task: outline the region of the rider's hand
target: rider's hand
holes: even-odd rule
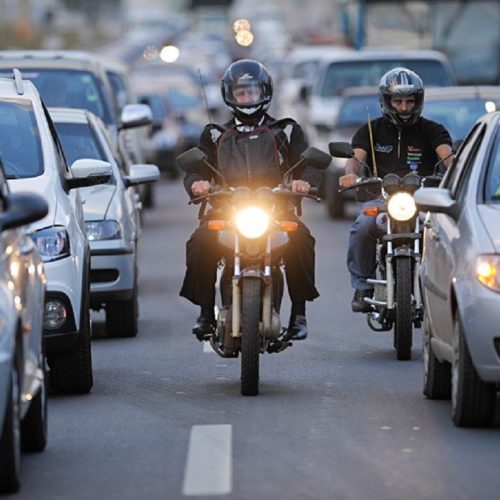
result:
[[[349,187],[357,183],[358,177],[356,174],[351,173],[340,177],[339,180],[339,184],[340,188],[344,188]]]
[[[293,180],[291,186],[291,190],[294,192],[304,194],[308,194],[311,188],[310,184],[308,182],[301,180]]]
[[[191,191],[193,195],[197,197],[207,195],[209,192],[210,186],[210,182],[201,180],[203,181],[195,181],[191,186]]]

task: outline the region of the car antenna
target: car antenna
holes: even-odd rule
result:
[[[370,143],[371,153],[372,154],[373,172],[374,177],[378,177],[378,173],[376,163],[375,153],[373,141],[373,134],[371,124],[371,120],[369,110],[367,106],[368,127]]]
[[[206,107],[207,116],[208,116],[209,123],[213,123],[210,113],[206,91],[200,69],[198,67],[197,71],[200,83],[200,84],[203,94]]]

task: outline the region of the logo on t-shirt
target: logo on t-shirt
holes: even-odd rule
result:
[[[416,171],[421,166],[422,158],[422,149],[411,145],[409,145],[407,149],[407,158],[406,162],[408,167],[411,171]]]
[[[376,152],[385,153],[387,154],[392,152],[393,148],[393,146],[391,145],[382,145],[378,143],[375,146],[375,150]]]

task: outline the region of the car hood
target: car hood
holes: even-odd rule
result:
[[[500,219],[500,205],[479,205],[478,210],[486,232],[489,236],[494,248],[495,253],[500,253],[500,226],[497,221]]]
[[[48,212],[45,217],[29,226],[32,229],[47,227],[55,224],[57,209],[57,198],[54,186],[54,178],[50,175],[44,175],[33,178],[17,179],[8,180],[9,189],[14,193],[27,192],[32,192],[40,195],[48,202]]]
[[[110,204],[116,191],[116,185],[108,184],[99,185],[82,188],[80,188],[80,194],[85,201],[83,206],[84,210],[84,217],[86,221],[93,220],[102,220],[106,218]]]

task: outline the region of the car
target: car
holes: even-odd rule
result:
[[[444,125],[451,134],[453,142],[464,138],[476,120],[488,112],[500,110],[500,87],[496,86],[455,86],[453,87],[438,87],[426,89],[425,96],[423,113],[425,117]]]
[[[367,122],[368,118],[373,119],[380,117],[381,113],[377,87],[349,87],[342,94],[342,98],[338,114],[330,136],[330,141],[351,142],[353,136],[360,126]],[[333,219],[343,219],[346,214],[346,202],[353,201],[354,196],[352,191],[339,192],[339,178],[345,174],[345,159],[333,158],[329,168],[325,173],[324,182],[324,196],[328,215]]]
[[[437,86],[450,86],[455,84],[455,79],[446,56],[438,51],[426,50],[365,49],[357,51],[348,51],[337,53],[328,59],[323,59],[318,69],[309,99],[308,107],[309,133],[312,145],[325,149],[328,142],[330,132],[335,123],[340,105],[342,92],[348,87],[363,86],[376,86],[384,74],[395,67],[404,66],[417,73],[422,79],[426,87]]]
[[[91,256],[90,285],[90,308],[97,310],[105,307],[106,315],[106,334],[112,337],[134,337],[138,331],[138,304],[137,249],[139,233],[139,216],[133,186],[158,180],[160,175],[158,168],[154,165],[137,164],[130,167],[130,173],[126,173],[124,165],[118,162],[119,155],[114,151],[113,145],[101,120],[88,111],[67,109],[50,109],[50,114],[58,134],[66,158],[72,163],[82,158],[91,158],[107,162],[112,166],[112,176],[107,183],[92,187],[81,188],[81,194],[85,200],[84,211],[86,230],[90,245]]]
[[[428,399],[448,399],[451,395],[452,419],[456,426],[488,426],[494,418],[497,391],[500,381],[500,266],[500,227],[498,220],[500,205],[500,112],[492,112],[485,115],[475,123],[457,152],[453,165],[448,170],[438,188],[422,188],[415,193],[415,201],[421,210],[429,211],[425,223],[420,283],[424,304],[423,332],[424,394]]]
[[[1,165],[2,152],[0,148],[0,244],[3,250],[0,268],[0,493],[17,492],[21,483],[20,458],[21,449],[32,451],[43,451],[47,441],[47,380],[46,361],[43,343],[43,315],[46,278],[42,260],[25,226],[45,217],[48,211],[48,206],[44,199],[34,193],[11,193]]]
[[[31,82],[23,80],[20,71],[14,70],[14,79],[0,79],[0,134],[5,174],[10,188],[13,192],[32,191],[43,196],[48,203],[49,211],[46,217],[30,225],[29,230],[43,261],[47,278],[44,315],[44,338],[46,343],[48,363],[51,371],[50,387],[53,392],[84,393],[90,391],[93,383],[90,340],[91,330],[89,311],[90,289],[90,250],[86,235],[83,213],[83,202],[78,188],[105,182],[111,174],[111,167],[108,163],[90,159],[78,160],[69,168],[66,162],[53,124],[35,86]]]

